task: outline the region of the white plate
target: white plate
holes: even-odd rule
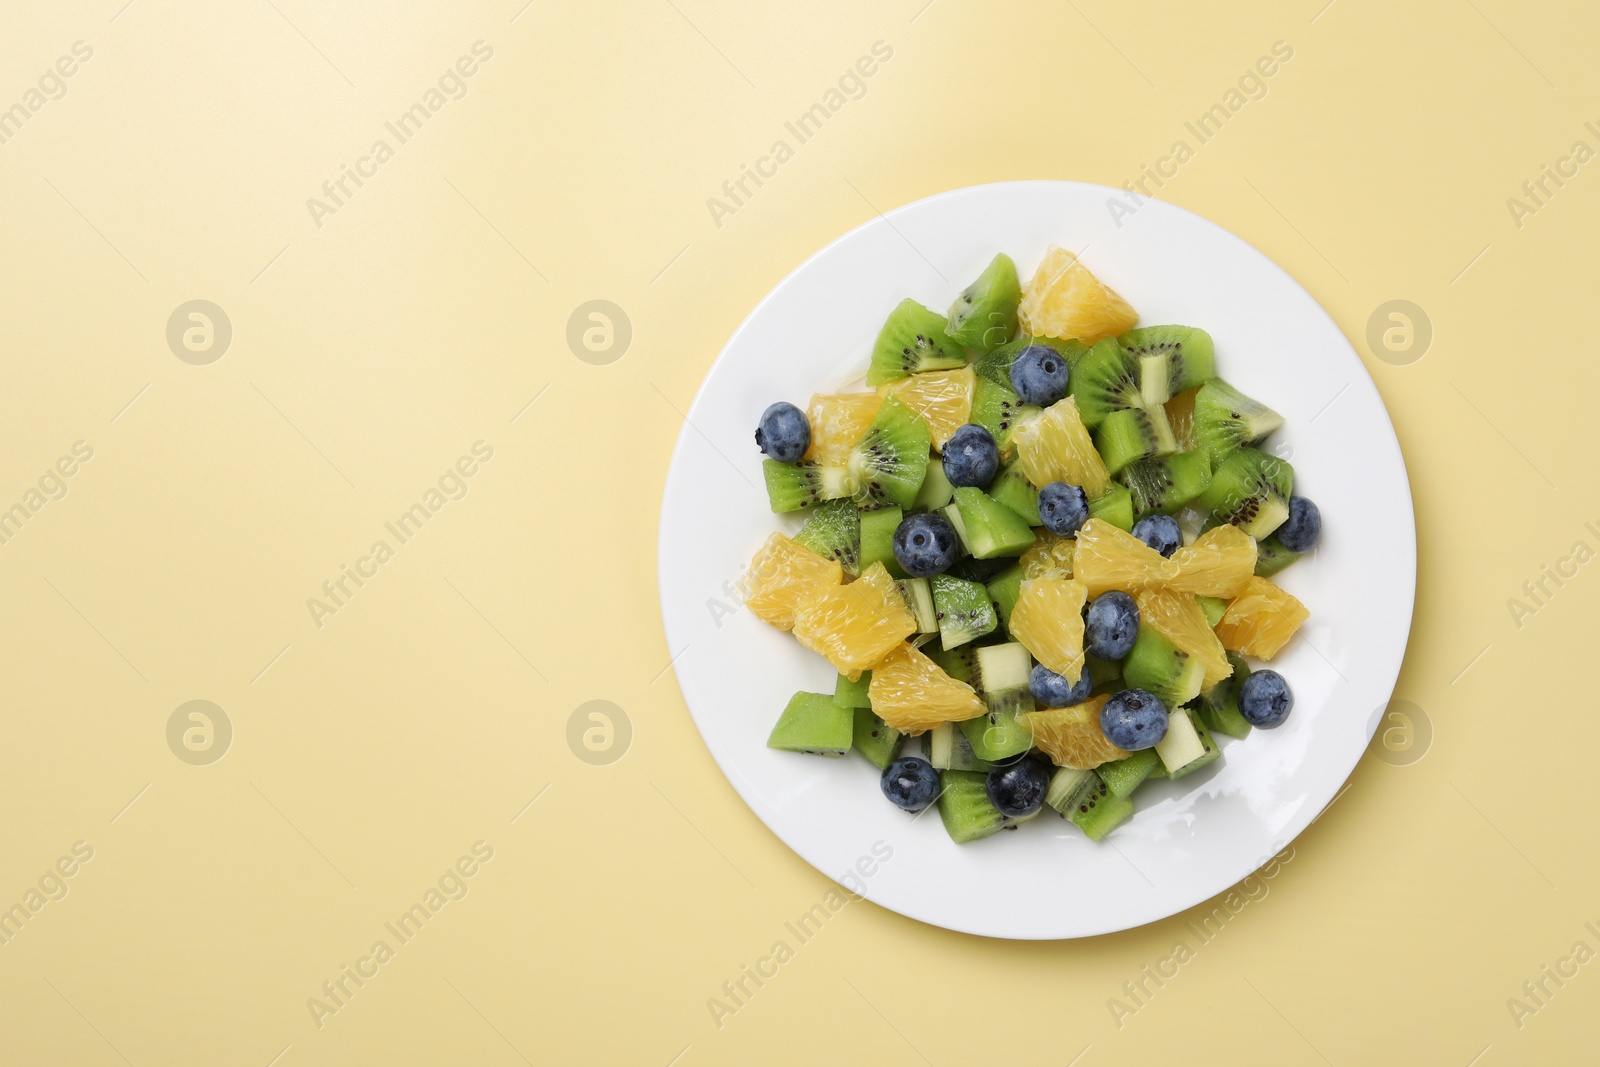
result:
[[[1037,181],[975,186],[910,204],[849,232],[798,267],[754,309],[713,365],[680,434],[663,495],[659,568],[665,630],[680,686],[705,742],[734,787],[766,825],[818,870],[884,907],[936,926],[998,938],[1055,939],[1118,931],[1171,916],[1236,884],[1293,839],[1333,799],[1367,746],[1402,664],[1412,613],[1415,582],[1415,529],[1407,476],[1393,428],[1371,378],[1331,318],[1290,276],[1242,240],[1194,214],[1155,200],[1115,225],[1106,204],[1123,193],[1091,184]],[[1238,741],[1222,738],[1223,758],[1211,770],[1141,788],[1134,816],[1098,845],[1049,810],[1016,830],[960,847],[949,840],[935,812],[913,820],[883,799],[875,769],[853,753],[837,761],[766,749],[770,727],[794,690],[831,692],[836,675],[826,662],[740,608],[737,584],[751,556],[774,528],[793,533],[801,519],[768,511],[753,432],[763,408],[781,398],[805,407],[810,395],[859,376],[884,317],[905,296],[942,311],[999,250],[1012,255],[1025,282],[1050,243],[1081,251],[1086,265],[1139,309],[1142,324],[1183,323],[1207,329],[1215,340],[1219,373],[1288,420],[1268,447],[1294,463],[1297,491],[1318,501],[1326,530],[1317,552],[1281,574],[1282,584],[1309,606],[1311,619],[1273,664],[1291,683],[1297,702],[1286,725]]]

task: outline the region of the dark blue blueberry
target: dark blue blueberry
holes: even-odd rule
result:
[[[1241,715],[1253,726],[1270,729],[1283,724],[1293,706],[1294,698],[1284,678],[1274,670],[1267,669],[1251,673],[1240,686],[1238,694],[1238,704]]]
[[[1321,526],[1320,511],[1316,504],[1310,500],[1299,496],[1291,496],[1289,503],[1289,516],[1277,529],[1276,534],[1283,547],[1294,553],[1304,553],[1314,548],[1320,537]]]
[[[1052,772],[1039,760],[1028,757],[1008,766],[996,767],[988,772],[985,785],[988,798],[1003,815],[1013,818],[1020,818],[1037,812],[1043,804]]]
[[[881,777],[880,784],[884,796],[897,806],[909,812],[916,812],[925,808],[936,799],[940,791],[940,775],[926,759],[914,756],[897,759],[886,768]]]
[[[1039,491],[1039,513],[1044,526],[1053,533],[1063,537],[1074,537],[1088,517],[1088,503],[1086,494],[1081,487],[1057,480],[1048,484]]]
[[[943,572],[955,563],[960,552],[959,536],[947,518],[936,512],[908,515],[897,528],[892,541],[892,547],[895,558],[905,572],[912,577],[929,577]]]
[[[1141,519],[1133,526],[1132,535],[1153,549],[1165,558],[1170,558],[1182,542],[1181,530],[1177,521],[1171,516],[1163,514],[1152,514]]]
[[[1168,710],[1159,698],[1142,689],[1126,689],[1112,696],[1101,709],[1100,726],[1105,737],[1119,747],[1129,751],[1137,751],[1153,747],[1164,738],[1168,727]]]
[[[1068,392],[1069,370],[1067,362],[1061,354],[1047,345],[1037,344],[1025,347],[1016,357],[1010,368],[1010,379],[1013,389],[1025,404],[1048,406],[1062,399]]]
[[[1066,678],[1041,665],[1034,665],[1029,680],[1030,693],[1038,704],[1048,708],[1059,708],[1073,706],[1081,703],[1089,697],[1092,687],[1092,682],[1088,669],[1084,669],[1077,684],[1070,684]]]
[[[1085,621],[1084,647],[1087,652],[1106,660],[1120,660],[1130,652],[1136,640],[1140,623],[1139,609],[1132,597],[1122,591],[1112,591],[1101,594],[1089,606]]]
[[[999,471],[999,452],[992,435],[985,427],[969,423],[958,428],[945,443],[942,452],[942,467],[947,478],[954,487],[987,488]]]
[[[800,461],[811,443],[811,429],[806,415],[794,405],[786,402],[777,402],[768,407],[763,414],[755,434],[756,443],[763,453],[780,462],[789,463]]]

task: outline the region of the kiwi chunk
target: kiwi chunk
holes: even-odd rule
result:
[[[928,579],[918,577],[898,580],[895,585],[917,623],[918,632],[925,634],[938,632],[938,619]]]
[[[1127,687],[1143,689],[1160,699],[1170,712],[1198,695],[1203,683],[1204,667],[1200,660],[1179,649],[1164,636],[1149,626],[1141,626],[1133,647],[1123,662],[1122,673]]]
[[[1018,423],[1038,414],[1043,409],[1023,403],[1007,382],[1001,384],[979,375],[976,381],[969,419],[972,423],[982,426],[990,432],[1003,457],[1014,451],[1009,440]]]
[[[993,603],[984,585],[943,574],[932,576],[930,581],[942,647],[947,650],[957,648],[995,630],[998,620]]]
[[[988,582],[986,588],[997,609],[1003,623],[1008,627],[1012,610],[1020,596],[1020,586],[1023,579],[1023,572],[1020,563],[1014,563]]]
[[[986,772],[990,765],[977,758],[962,731],[953,722],[939,724],[925,734],[924,741],[930,764],[940,771],[969,771]]]
[[[851,681],[847,676],[840,674],[837,679],[834,694],[834,702],[840,706],[857,709],[870,707],[869,688],[872,671],[864,671],[856,681]]]
[[[1251,725],[1243,718],[1238,705],[1238,694],[1241,686],[1250,673],[1250,668],[1243,658],[1234,653],[1228,653],[1228,659],[1235,669],[1232,675],[1203,693],[1193,708],[1201,724],[1213,731],[1230,737],[1243,738],[1251,732]]]
[[[1210,335],[1203,330],[1186,326],[1168,325],[1137,328],[1118,337],[1117,342],[1138,365],[1141,398],[1146,406],[1162,405],[1181,392],[1200,385],[1215,375],[1214,345]]]
[[[1115,338],[1108,338],[1094,344],[1071,371],[1069,392],[1075,398],[1080,415],[1086,427],[1094,430],[1110,413],[1141,407],[1143,403],[1138,377],[1139,365],[1118,343]]]
[[[1176,440],[1162,408],[1133,407],[1112,412],[1106,415],[1094,432],[1095,445],[1105,462],[1108,472],[1114,476],[1135,461],[1151,457],[1169,455],[1177,451]]]
[[[966,365],[966,355],[962,345],[945,335],[946,318],[908,298],[901,301],[887,319],[876,341],[866,377],[866,385],[875,386],[905,378],[917,372],[958,368]]]
[[[1017,311],[1021,296],[1020,285],[1015,265],[1008,255],[1001,253],[996,255],[977,280],[960,293],[950,308],[945,326],[945,335],[967,347],[987,353],[1011,340],[1017,325]]]
[[[1145,749],[1134,753],[1127,757],[1101,766],[1097,770],[1113,796],[1124,799],[1130,796],[1138,786],[1146,780],[1154,766],[1161,761],[1153,749]]]
[[[1018,556],[1035,541],[1035,536],[1025,520],[1012,510],[975,487],[962,487],[954,492],[957,530],[971,555],[979,559],[990,559],[1003,556]]]
[[[795,542],[821,557],[838,561],[845,572],[853,576],[860,574],[861,513],[849,500],[833,500],[825,503],[815,509],[795,536]]]
[[[1269,578],[1281,571],[1298,559],[1299,555],[1284,547],[1274,533],[1257,542],[1257,559],[1254,571],[1256,576]]]
[[[1234,451],[1244,446],[1260,441],[1283,424],[1283,418],[1273,410],[1243,394],[1220,378],[1214,378],[1200,388],[1194,399],[1193,434],[1197,446],[1207,452],[1214,470]]]
[[[863,569],[882,561],[892,577],[904,577],[893,552],[893,536],[903,518],[904,512],[899,508],[893,506],[859,513],[859,541],[858,564]]]
[[[1129,489],[1123,486],[1115,486],[1100,497],[1090,501],[1088,509],[1089,518],[1098,518],[1126,532],[1131,532],[1135,522],[1132,493]]]
[[[843,467],[821,465],[814,462],[803,461],[788,465],[771,459],[765,459],[762,464],[765,483],[771,508],[774,512],[783,513],[799,510],[827,501],[851,496],[849,472]]]
[[[1197,595],[1197,600],[1207,621],[1208,625],[1214,628],[1224,615],[1228,606],[1228,601],[1222,598],[1203,595]]]
[[[930,462],[927,467],[923,483],[910,510],[924,512],[938,510],[948,505],[953,497],[954,488],[943,471],[942,462]]]
[[[1092,841],[1099,841],[1133,812],[1132,802],[1112,795],[1107,784],[1096,771],[1091,771],[1068,800],[1064,812],[1067,818],[1081,829]]]
[[[1233,524],[1259,541],[1271,534],[1289,517],[1288,501],[1293,485],[1293,470],[1289,463],[1253,448],[1241,448],[1231,454],[1214,470],[1210,485],[1196,499],[1197,506],[1210,512],[1209,525]]]
[[[1010,369],[1016,358],[1024,349],[1036,345],[1044,345],[1054,350],[1066,360],[1070,371],[1090,349],[1079,341],[1035,336],[1024,336],[1011,341],[980,357],[972,364],[978,380],[987,380],[1010,389]]]
[[[1033,661],[1026,649],[1017,642],[986,646],[976,649],[978,686],[988,709],[986,714],[959,724],[978,759],[1000,761],[1027,751],[1033,744],[1031,733],[1017,720],[1018,714],[1033,711],[1035,706],[1028,683]]]
[[[986,791],[986,774],[978,771],[949,770],[941,772],[941,792],[938,803],[941,820],[951,839],[959,845],[987,837],[1001,830],[1011,823],[989,800]]]
[[[1016,513],[1030,526],[1043,525],[1038,508],[1038,491],[1027,478],[1018,462],[1014,461],[1002,469],[988,489],[990,496]]]
[[[883,770],[897,758],[903,746],[905,737],[901,732],[889,726],[869,709],[859,707],[853,711],[853,747],[878,769]]]
[[[867,509],[890,504],[908,508],[916,500],[929,464],[930,432],[925,420],[896,397],[888,395],[862,438],[853,446],[848,461],[850,480],[854,487],[853,497],[857,505]]]
[[[832,695],[797,692],[789,701],[768,739],[768,747],[780,750],[835,757],[841,756],[852,748],[854,714],[852,709],[836,704]]]
[[[1178,779],[1214,762],[1221,754],[1210,733],[1187,708],[1175,708],[1170,714],[1167,734],[1154,748],[1171,778]]]
[[[1083,789],[1090,777],[1095,775],[1095,771],[1061,767],[1054,771],[1046,793],[1046,805],[1065,815],[1070,809],[1070,803]]]
[[[1210,463],[1205,453],[1197,450],[1133,461],[1116,476],[1130,491],[1135,520],[1153,513],[1174,514],[1209,486],[1211,479]]]

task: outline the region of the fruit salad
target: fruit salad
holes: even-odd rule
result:
[[[952,840],[967,844],[1053,809],[1097,842],[1130,816],[1143,782],[1195,774],[1222,758],[1218,740],[1283,725],[1295,703],[1288,681],[1268,667],[1308,617],[1308,609],[1271,578],[1317,545],[1322,521],[1315,503],[1296,494],[1292,466],[1260,447],[1283,418],[1217,375],[1214,339],[1197,326],[1139,325],[1137,312],[1067,250],[1052,247],[1026,286],[1002,252],[942,315],[908,298],[892,310],[873,347],[862,390],[815,395],[804,408],[782,400],[763,411],[755,434],[772,511],[804,516],[792,536],[774,532],[753,560],[746,584],[750,612],[827,660],[839,674],[833,693],[796,693],[779,715],[767,745],[788,752],[843,758],[853,750],[878,770],[884,798],[911,813],[935,804]]]

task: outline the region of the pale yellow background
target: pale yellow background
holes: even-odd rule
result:
[[[1519,1030],[1505,1003],[1600,920],[1590,675],[1599,578],[1585,569],[1519,629],[1505,602],[1600,520],[1591,448],[1597,376],[1586,316],[1593,305],[1600,165],[1590,165],[1518,229],[1505,202],[1600,118],[1593,5],[1347,0],[1281,3],[643,0],[331,4],[305,0],[9,2],[0,16],[0,107],[9,106],[80,39],[95,54],[0,153],[0,506],[10,506],[79,439],[95,456],[1,551],[1,908],[19,900],[80,839],[95,855],[0,953],[0,1062],[25,1064],[644,1063],[1079,1063],[1591,1063],[1600,966],[1586,967]],[[1412,473],[1421,553],[1417,619],[1398,691],[1433,723],[1432,751],[1408,766],[1368,757],[1270,886],[1136,1015],[1115,1026],[1106,1001],[1186,935],[1182,917],[1090,942],[1015,945],[944,933],[862,903],[847,910],[720,1030],[705,1003],[831,886],[754,819],[710,760],[676,689],[657,611],[656,515],[670,452],[705,369],[754,301],[819,245],[885,209],[955,186],[1033,176],[1119,184],[1152,163],[1278,39],[1295,57],[1161,193],[1250,240],[1301,280],[1358,346],[1390,408]],[[319,229],[305,203],[479,39],[494,49],[469,86]],[[495,858],[321,1029],[305,1003],[480,838]],[[454,501],[319,630],[305,605],[479,439],[495,453]],[[704,203],[881,39],[894,59],[720,229]],[[609,367],[580,362],[565,343],[567,317],[589,299],[614,300],[632,320],[633,345]],[[1411,299],[1432,318],[1433,348],[1411,366],[1379,363],[1364,341],[1374,308]],[[168,315],[197,297],[225,308],[235,337],[220,362],[191,367],[166,347]],[[222,706],[236,733],[221,762],[191,767],[168,750],[167,717],[197,697]],[[625,759],[591,767],[567,746],[567,717],[594,698],[620,705],[634,728]],[[1017,886],[1090,908],[1092,885]],[[1329,515],[1343,538],[1385,517]]]

